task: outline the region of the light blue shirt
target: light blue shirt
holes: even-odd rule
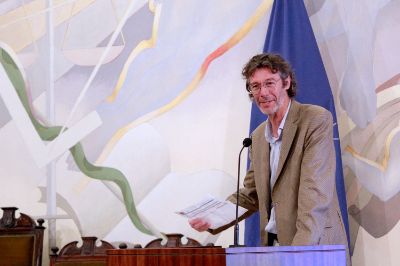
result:
[[[291,105],[291,101],[290,101],[285,114],[278,128],[278,138],[273,137],[272,131],[272,127],[271,123],[268,118],[267,121],[265,131],[265,137],[270,146],[270,170],[271,174],[270,179],[270,192],[271,194],[277,178],[276,174],[279,161],[281,147],[282,139],[282,133],[287,116]],[[275,207],[272,208],[268,223],[265,230],[271,233],[277,234],[276,222],[275,217]]]

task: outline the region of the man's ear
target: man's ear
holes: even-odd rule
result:
[[[246,89],[250,94],[250,84],[248,80],[246,80]]]
[[[291,84],[291,77],[289,76],[284,80],[283,81],[284,89],[287,90],[290,88]]]

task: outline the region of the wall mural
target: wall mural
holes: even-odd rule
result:
[[[248,57],[260,50],[265,33],[266,16],[272,1],[256,1],[250,5],[243,1],[234,1],[228,10],[223,4],[187,3],[87,1],[77,1],[72,3],[54,2],[54,53],[55,125],[49,125],[45,116],[46,80],[50,75],[48,68],[48,45],[44,28],[38,29],[39,24],[45,22],[48,10],[37,8],[30,18],[24,20],[33,3],[26,3],[3,14],[7,21],[2,24],[1,33],[4,48],[2,60],[5,68],[14,70],[18,77],[5,77],[15,83],[8,87],[16,89],[23,103],[23,109],[16,115],[12,112],[15,103],[3,106],[2,125],[4,134],[2,138],[10,158],[17,158],[20,154],[11,155],[16,147],[7,141],[12,135],[21,134],[18,150],[27,150],[25,167],[13,174],[24,183],[30,179],[24,187],[30,191],[38,189],[33,202],[42,203],[33,207],[30,201],[28,213],[43,215],[48,198],[46,190],[46,163],[56,161],[57,204],[59,217],[57,221],[57,245],[63,245],[70,241],[79,239],[78,235],[94,235],[113,242],[120,241],[143,244],[154,238],[143,233],[160,236],[162,232],[179,232],[193,235],[185,220],[173,212],[210,193],[223,198],[234,189],[235,164],[231,164],[243,137],[247,135],[247,127],[237,130],[248,119],[249,111],[242,112],[241,118],[228,108],[228,101],[220,116],[208,117],[222,106],[214,100],[202,106],[201,118],[197,119],[199,128],[215,130],[197,139],[180,138],[197,151],[199,158],[205,158],[194,141],[223,143],[227,140],[222,132],[231,130],[237,146],[231,148],[227,157],[221,146],[212,158],[205,149],[212,164],[196,165],[196,159],[183,167],[174,165],[177,152],[171,153],[172,144],[165,140],[168,130],[163,124],[164,114],[175,115],[174,111],[197,90],[202,89],[200,85],[213,62],[224,55],[228,63],[234,57],[243,58],[231,67],[235,74]],[[11,28],[25,22],[24,30],[35,29],[31,39],[23,38],[13,44],[15,33]],[[245,95],[239,74],[234,81],[220,80],[233,87],[236,95]],[[118,19],[107,18],[99,24],[91,22],[110,8],[115,8],[113,13]],[[215,241],[218,237],[203,235],[196,237],[204,242]],[[17,205],[23,211],[26,204],[11,198],[9,204]],[[26,111],[30,120],[19,121],[18,115]],[[214,94],[232,95],[232,91],[226,89]],[[177,7],[188,12],[176,17]],[[216,185],[211,189],[201,184],[206,181]],[[8,54],[20,65],[16,69]],[[91,180],[86,177],[101,178],[104,182]],[[197,99],[208,97],[202,93],[196,95]],[[213,14],[206,14],[207,9],[215,9]],[[22,17],[11,16],[17,10]],[[232,129],[233,121],[242,121]],[[48,127],[52,133],[42,136]],[[187,130],[181,128],[182,136],[187,135]],[[206,86],[213,90],[221,85]],[[189,152],[185,151],[180,156],[188,157]],[[188,30],[186,25],[191,25],[195,29]],[[245,96],[240,102],[249,102]],[[105,178],[117,184],[106,183]],[[51,142],[42,143],[41,138]],[[194,16],[200,9],[203,13]],[[10,165],[3,159],[4,166]],[[26,88],[28,95],[22,95]],[[217,137],[211,136],[219,131]],[[177,121],[168,117],[168,121]],[[25,194],[28,200],[30,192]]]
[[[400,22],[394,15],[400,8],[399,1],[383,1],[355,1],[343,3],[339,1],[326,1],[314,18],[313,24],[317,29],[320,47],[334,93],[341,136],[342,155],[345,178],[351,237],[352,258],[354,265],[395,265],[399,256],[391,249],[398,243],[392,239],[398,235],[399,212],[398,208],[400,188],[398,184],[399,138],[399,79],[400,63],[395,58],[399,51],[393,44],[399,41],[398,35]]]
[[[78,143],[70,148],[70,152],[76,164],[82,173],[89,177],[100,180],[104,180],[113,182],[118,186],[122,193],[125,207],[129,217],[134,225],[142,232],[146,234],[152,234],[152,232],[143,225],[138,215],[129,184],[124,174],[117,169],[106,167],[99,167],[92,164],[87,160],[81,144]],[[0,48],[1,56],[0,60],[6,73],[3,76],[3,80],[7,82],[7,77],[11,82],[10,86],[4,86],[3,89],[14,88],[23,107],[35,129],[43,141],[51,141],[57,138],[64,129],[60,126],[47,127],[38,122],[33,113],[27,97],[25,82],[23,75],[15,62],[10,55],[11,49],[7,48]],[[13,92],[4,92],[3,97],[4,101],[8,101],[8,95]],[[8,104],[8,110],[12,109],[16,105]],[[18,116],[13,116],[14,120],[18,120]]]
[[[250,106],[240,74],[243,64],[254,54],[262,51],[272,0],[245,1],[79,0],[74,1],[54,0],[50,8],[44,0],[7,0],[0,3],[1,80],[0,123],[0,144],[3,151],[0,157],[0,206],[18,206],[21,211],[38,217],[46,215],[49,202],[49,180],[53,180],[57,205],[56,244],[60,247],[83,236],[93,235],[111,242],[146,243],[163,233],[179,232],[200,241],[227,245],[231,243],[231,231],[215,236],[194,232],[184,219],[173,213],[208,194],[223,198],[232,192],[235,186],[237,153],[248,130]],[[306,5],[334,95],[340,132],[354,265],[391,265],[400,259],[397,251],[400,213],[399,151],[400,139],[400,63],[397,59],[400,23],[397,15],[400,11],[400,1],[388,0],[371,1],[307,0]],[[53,17],[51,31],[47,27],[49,16]],[[54,86],[54,98],[47,93]],[[54,172],[49,171],[49,162],[54,168]]]

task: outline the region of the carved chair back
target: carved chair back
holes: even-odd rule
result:
[[[41,266],[42,261],[43,241],[43,236],[45,227],[43,227],[44,219],[38,219],[38,226],[32,218],[25,214],[20,213],[19,219],[15,217],[15,212],[19,209],[15,207],[2,207],[3,214],[0,220],[0,266],[12,265],[17,266]]]

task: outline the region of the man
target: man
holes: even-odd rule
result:
[[[335,152],[333,140],[333,121],[331,113],[322,107],[297,103],[293,98],[296,94],[296,81],[290,66],[281,56],[273,54],[262,54],[254,56],[245,66],[242,73],[246,81],[246,87],[250,97],[264,114],[268,115],[268,119],[257,128],[252,134],[252,145],[250,149],[251,166],[244,180],[244,188],[240,189],[239,204],[249,210],[242,218],[258,210],[260,211],[260,232],[262,245],[302,245],[347,244],[346,236],[339,207],[335,186]],[[192,227],[199,231],[208,230],[210,225],[204,219],[194,219],[189,222]],[[236,193],[228,197],[232,202],[236,202]]]

